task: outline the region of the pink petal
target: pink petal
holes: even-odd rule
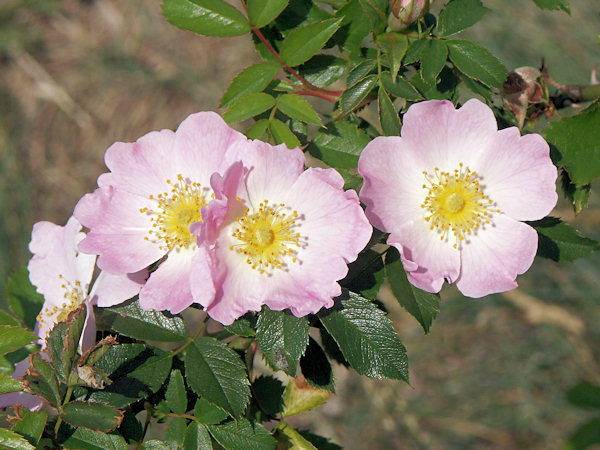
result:
[[[129,274],[112,274],[106,271],[101,271],[93,286],[91,296],[91,303],[96,304],[100,307],[107,307],[119,304],[137,295],[144,284],[148,276],[147,268],[138,272]]]
[[[514,220],[502,214],[494,215],[492,224],[478,230],[476,235],[470,238],[470,242],[463,246],[461,254],[461,272],[456,284],[460,291],[467,296],[477,298],[490,294],[506,291],[517,287],[516,276],[525,272],[531,266],[537,250],[538,238],[536,231],[528,225]]]
[[[539,134],[530,134],[522,136],[516,126],[499,131],[493,146],[483,154],[476,167],[478,174],[483,177],[481,182],[486,195],[493,200],[501,212],[517,220],[537,220],[547,215],[556,204],[558,198],[555,185],[557,176],[557,170],[549,157],[549,146]]]
[[[96,341],[96,327],[95,316],[92,303],[86,303],[86,316],[80,341],[81,354],[87,350],[95,345]]]
[[[194,302],[191,291],[190,282],[191,265],[193,256],[195,251],[188,250],[170,251],[168,258],[161,263],[157,270],[151,274],[146,283],[142,288],[139,295],[140,304],[143,309],[168,310],[174,314],[179,313],[189,306]]]

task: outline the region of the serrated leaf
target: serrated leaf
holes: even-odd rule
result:
[[[184,438],[186,430],[187,420],[188,419],[180,417],[176,417],[171,419],[167,427],[167,430],[165,434],[165,441],[170,444],[175,444],[177,449],[182,448],[184,444]]]
[[[21,419],[14,423],[12,430],[25,438],[31,444],[35,446],[38,444],[46,424],[48,415],[46,411],[35,412],[27,410],[26,408],[21,408],[20,415]]]
[[[450,58],[456,68],[466,75],[487,85],[493,88],[500,89],[507,76],[507,70],[503,63],[485,48],[471,41],[455,39],[446,41],[449,51]]]
[[[582,450],[592,446],[595,444],[600,444],[600,418],[595,418],[581,426],[570,436],[563,448],[563,450]]]
[[[273,62],[262,62],[248,67],[239,73],[232,81],[222,97],[220,106],[226,108],[230,106],[238,100],[248,94],[261,92],[266,88],[276,75],[280,68],[280,64]]]
[[[340,364],[347,368],[350,366],[341,351],[337,343],[325,328],[321,328],[320,331],[321,341],[324,348],[330,358]]]
[[[210,435],[206,426],[196,422],[192,421],[187,427],[185,432],[184,439],[184,449],[195,449],[210,450],[213,448],[212,441]]]
[[[0,394],[3,394],[13,392],[18,392],[23,390],[23,386],[21,382],[9,375],[4,373],[0,373]]]
[[[404,57],[404,64],[407,65],[420,61],[423,50],[429,41],[426,37],[422,39],[411,42],[408,48]]]
[[[347,77],[346,82],[346,86],[351,86],[363,79],[373,71],[376,67],[377,61],[372,59],[368,59],[353,67]]]
[[[408,40],[406,36],[399,33],[390,32],[379,36],[378,41],[379,45],[383,48],[386,53],[389,62],[392,81],[395,82],[403,58],[408,48]]]
[[[146,441],[141,445],[140,450],[178,450],[179,448],[177,444],[172,442],[167,442],[154,439]]]
[[[0,447],[4,448],[16,450],[33,450],[36,448],[30,444],[25,438],[18,434],[12,431],[6,429],[0,428]]]
[[[266,412],[269,416],[274,417],[282,411],[283,407],[283,401],[282,396],[284,392],[284,386],[279,380],[271,376],[260,376],[252,383],[252,389],[256,400],[262,411]]]
[[[331,37],[339,27],[342,19],[333,18],[305,25],[292,31],[284,40],[280,48],[280,57],[287,65],[293,67],[301,64],[307,61],[321,49]]]
[[[36,291],[36,289],[31,283],[29,279],[29,273],[26,267],[22,266],[10,276],[6,288],[7,298],[10,309],[15,315],[22,320],[25,325],[31,329],[36,326],[37,316],[41,309],[44,302],[44,297]]]
[[[362,79],[349,88],[345,90],[340,99],[341,110],[343,114],[351,112],[360,105],[362,101],[366,99],[366,98],[377,84],[377,75],[372,74]]]
[[[598,100],[579,114],[563,118],[550,124],[543,132],[544,137],[551,146],[553,161],[557,164],[563,165],[569,174],[571,181],[577,186],[584,186],[600,175],[600,100]]]
[[[275,99],[270,95],[265,93],[252,93],[246,95],[235,102],[223,116],[223,119],[228,123],[234,123],[249,119],[273,107],[276,103]]]
[[[96,403],[81,401],[72,401],[62,406],[61,416],[64,421],[77,428],[82,427],[106,433],[115,429],[119,426],[123,418],[123,412],[111,406],[101,403]]]
[[[345,121],[330,122],[325,129],[319,130],[314,136],[308,148],[309,152],[315,157],[321,160],[332,167],[341,168],[356,168],[360,154],[364,148],[370,141],[369,137],[353,123]]]
[[[493,103],[492,95],[492,91],[489,87],[478,81],[463,75],[461,79],[465,86],[474,93],[480,96],[489,104]]]
[[[277,119],[270,120],[269,129],[271,134],[276,144],[285,144],[289,148],[293,148],[300,147],[301,143],[295,135],[286,124]]]
[[[196,339],[186,350],[185,368],[188,386],[196,393],[212,403],[222,408],[234,417],[239,419],[242,415],[250,398],[249,382],[246,374],[245,367],[238,355],[225,344],[213,338],[202,337]]]
[[[351,291],[359,293],[364,297],[371,299],[375,299],[385,278],[383,260],[381,254],[371,249],[366,249],[361,252],[356,260],[349,265],[348,273],[344,279],[340,281],[341,285]]]
[[[7,325],[0,325],[0,355],[4,355],[19,349],[39,339],[37,335],[26,329]]]
[[[275,370],[282,370],[291,376],[295,376],[299,359],[304,352],[308,343],[309,324],[305,318],[299,318],[286,311],[273,311],[265,306],[259,314],[257,325],[257,341],[268,364]]]
[[[388,251],[385,258],[385,268],[386,276],[395,297],[401,306],[405,308],[410,314],[414,316],[421,325],[426,333],[428,333],[431,325],[440,310],[440,299],[439,295],[426,292],[415,287],[409,282],[398,252],[393,246]]]
[[[194,415],[200,423],[208,425],[217,424],[221,422],[227,418],[228,414],[221,408],[211,403],[203,398],[198,398],[195,405],[194,410]]]
[[[165,393],[165,397],[172,412],[178,414],[184,414],[187,410],[187,397],[184,380],[179,370],[173,370],[171,373],[170,379]]]
[[[381,77],[381,83],[388,93],[396,97],[403,98],[409,100],[420,100],[424,98],[415,87],[403,77],[397,77],[395,82],[392,81],[390,72],[382,72]]]
[[[584,381],[579,383],[567,392],[567,399],[571,404],[582,407],[588,407],[600,409],[600,386]]]
[[[345,50],[351,54],[359,54],[362,42],[369,34],[371,29],[369,21],[364,20],[364,12],[359,0],[348,0],[342,8],[337,11],[336,16],[343,18],[340,28],[336,33],[334,38],[339,45]]]
[[[248,16],[250,23],[258,28],[261,28],[267,25],[278,17],[281,12],[285,9],[289,2],[289,0],[248,0],[247,7]]]
[[[562,10],[570,14],[570,9],[569,5],[568,0],[533,0],[536,5],[541,9],[552,10]]]
[[[314,339],[310,337],[308,346],[305,353],[300,360],[300,366],[303,375],[309,384],[314,387],[335,393],[334,376],[330,363],[324,351]]]
[[[285,422],[280,422],[278,426],[274,429],[275,435],[278,441],[278,446],[283,449],[306,450],[316,450],[318,449],[314,446],[299,433],[288,424]]]
[[[583,236],[575,229],[566,223],[557,218],[551,217],[547,217],[538,221],[528,223],[535,228],[538,233],[538,250],[537,255],[543,257],[551,259],[558,262],[570,261],[587,256],[597,250],[600,246],[599,242]]]
[[[378,96],[379,118],[382,130],[386,136],[400,136],[401,125],[397,110],[390,98],[384,89],[380,87]]]
[[[17,327],[21,326],[21,322],[13,316],[7,312],[0,310],[0,325],[8,325]]]
[[[260,119],[250,126],[245,132],[246,136],[250,139],[257,139],[262,140],[271,122],[267,119]]]
[[[365,14],[368,16],[371,23],[371,29],[375,35],[381,34],[387,26],[388,18],[388,10],[389,2],[386,0],[359,0]]]
[[[342,77],[346,70],[347,62],[341,58],[331,55],[317,54],[305,63],[298,67],[299,74],[312,84],[318,87],[325,87],[336,81]]]
[[[318,435],[306,430],[299,430],[299,432],[304,438],[310,442],[317,448],[320,450],[342,450],[342,447],[336,444],[329,441],[328,439]]]
[[[591,193],[591,184],[585,184],[581,186],[576,186],[571,180],[568,173],[566,170],[562,170],[559,177],[561,187],[566,198],[572,203],[575,214],[577,215],[587,207]]]
[[[423,80],[420,74],[415,74],[410,81],[412,85],[422,93],[424,97],[430,100],[432,99],[443,100],[450,100],[454,102],[458,100],[458,88],[459,79],[456,73],[456,71],[445,66],[438,77],[437,84],[433,84],[427,85]]]
[[[433,84],[445,65],[448,54],[448,49],[446,46],[444,41],[440,40],[430,40],[423,50],[421,57],[421,75],[426,84]]]
[[[318,6],[317,3],[310,0],[293,0],[276,20],[276,25],[278,29],[283,36],[287,36],[292,31],[307,24],[318,22],[332,17],[332,15]]]
[[[122,436],[115,434],[109,434],[98,432],[85,428],[77,428],[60,444],[65,448],[92,450],[127,450],[127,444]]]
[[[459,32],[477,23],[490,9],[484,7],[480,0],[451,0],[440,13],[437,26],[438,34],[441,37],[446,37]]]
[[[286,417],[294,416],[316,408],[320,406],[329,399],[331,392],[323,389],[316,388],[310,385],[302,375],[290,381],[286,387],[283,396],[284,407],[281,416]]]
[[[222,0],[164,0],[162,6],[163,14],[167,18],[168,22],[182,29],[192,31],[199,34],[209,36],[235,36],[244,34],[250,31],[249,23],[239,10]]]
[[[277,100],[278,109],[283,113],[292,118],[303,122],[323,126],[319,116],[308,102],[298,95],[294,94],[282,94]]]
[[[187,327],[180,316],[161,311],[151,310],[147,311],[141,308],[138,299],[108,308],[95,308],[97,317],[106,323],[110,329],[119,333],[136,339],[153,341],[168,342],[179,342],[190,336]]]
[[[25,383],[29,390],[34,394],[43,397],[52,405],[59,405],[61,402],[61,397],[57,378],[51,365],[41,357],[39,353],[38,353],[31,356],[31,365],[24,377]]]
[[[339,346],[344,356],[349,363],[359,374],[374,378],[390,378],[408,381],[408,363],[406,351],[397,334],[390,319],[379,309],[369,301],[353,293],[340,297],[336,306],[319,314],[321,322]]]
[[[85,321],[86,317],[86,307],[83,305],[76,310],[70,313],[65,321],[58,322],[55,327],[51,330],[47,339],[47,348],[57,375],[63,383],[67,383],[71,371],[76,359],[77,350]]]
[[[255,336],[256,332],[255,329],[256,323],[256,319],[253,313],[247,313],[247,314],[234,321],[231,325],[225,326],[225,329],[230,332],[239,336],[246,337],[250,337]]]
[[[112,383],[101,390],[87,389],[87,399],[99,402],[108,402],[115,407],[123,407],[133,402],[146,397],[160,389],[171,369],[172,360],[167,353],[157,348],[139,344],[123,344],[111,347],[94,366],[110,376]]]
[[[243,418],[236,421],[231,421],[221,425],[214,425],[208,426],[209,431],[212,436],[220,445],[229,450],[260,450],[275,449],[276,441],[266,429],[259,424],[251,422]]]

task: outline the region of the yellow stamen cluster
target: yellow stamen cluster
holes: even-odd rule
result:
[[[58,276],[62,281],[61,287],[65,291],[63,295],[63,303],[60,305],[55,305],[44,308],[42,310],[37,317],[37,322],[40,327],[47,322],[51,325],[66,320],[69,314],[77,309],[84,301],[86,294],[84,291],[80,281],[76,281],[72,283],[61,275]],[[47,336],[41,336],[44,338]],[[49,334],[50,329],[48,329]]]
[[[230,249],[245,256],[248,264],[262,274],[271,269],[283,269],[286,265],[286,260],[297,261],[297,248],[301,247],[302,236],[297,232],[299,216],[296,210],[287,213],[283,212],[286,208],[284,204],[269,206],[266,200],[260,204],[257,212],[250,214],[250,210],[246,208],[243,216],[237,218],[237,227],[232,235],[236,239],[242,243],[230,245]]]
[[[481,225],[490,223],[490,213],[501,211],[492,208],[493,202],[483,192],[479,184],[479,178],[476,172],[466,168],[460,162],[459,169],[455,169],[453,173],[442,171],[436,168],[433,174],[423,172],[427,183],[422,186],[427,191],[427,195],[420,207],[426,210],[426,215],[425,219],[430,225],[431,230],[436,230],[441,234],[440,239],[445,241],[451,232],[455,238],[454,248],[458,248],[468,235],[474,233]]]
[[[151,220],[153,228],[148,232],[150,236],[144,238],[158,243],[161,250],[171,250],[175,248],[186,248],[195,244],[197,238],[189,232],[189,225],[202,220],[200,209],[207,204],[209,188],[202,188],[199,183],[187,181],[180,173],[176,182],[165,180],[171,188],[170,192],[161,193],[156,196],[150,195],[150,199],[156,201],[157,205],[155,210],[144,208],[140,209],[140,213],[152,215]]]

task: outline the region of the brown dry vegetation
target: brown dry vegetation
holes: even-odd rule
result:
[[[0,0],[0,242],[0,287],[9,271],[28,261],[26,248],[32,224],[42,219],[64,224],[81,195],[94,189],[97,176],[105,170],[102,159],[105,149],[115,141],[131,141],[151,130],[176,127],[191,112],[217,109],[219,98],[234,75],[257,58],[246,37],[224,39],[200,37],[171,27],[161,16],[159,0]],[[521,279],[522,288],[510,294],[493,296],[483,300],[464,300],[452,288],[444,291],[442,311],[429,336],[424,336],[416,322],[391,299],[386,302],[410,354],[411,386],[391,381],[372,381],[336,367],[337,392],[323,408],[290,421],[322,434],[351,449],[424,448],[560,448],[568,434],[587,417],[585,412],[566,404],[565,391],[582,378],[598,381],[600,354],[598,254],[573,264],[560,266],[549,261],[536,261],[534,269]],[[544,53],[557,67],[560,82],[583,82],[600,57],[593,26],[582,18],[598,16],[598,7],[587,0],[572,0],[573,18],[561,13],[540,12],[529,1],[484,1],[492,9],[502,8],[501,15],[490,14],[471,33],[479,36],[509,64],[538,65]],[[600,214],[595,196],[592,209],[583,213],[575,222],[585,231],[599,239]],[[567,205],[555,212],[569,221],[575,220]],[[516,30],[514,17],[528,19]]]

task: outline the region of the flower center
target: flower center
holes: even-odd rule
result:
[[[453,173],[440,171],[437,167],[433,174],[423,172],[427,182],[422,187],[427,190],[427,195],[421,206],[426,212],[425,221],[429,222],[431,230],[437,230],[441,235],[441,240],[446,240],[450,232],[455,238],[454,249],[458,247],[468,234],[475,232],[479,227],[490,223],[490,213],[500,211],[491,207],[493,203],[484,193],[479,184],[479,178],[476,172],[466,168],[460,162],[459,169],[455,169]]]
[[[151,215],[152,229],[148,232],[150,236],[144,238],[160,244],[159,249],[170,250],[177,248],[186,248],[195,244],[196,240],[189,230],[189,225],[195,222],[202,221],[201,208],[207,204],[209,189],[201,187],[199,183],[189,181],[179,174],[175,183],[167,179],[167,184],[171,187],[171,191],[159,194],[155,196],[151,195],[149,198],[157,203],[156,209],[142,208],[139,212]]]
[[[246,262],[254,269],[258,270],[261,274],[270,269],[283,269],[286,265],[286,259],[291,259],[292,263],[297,261],[297,248],[303,247],[300,242],[304,240],[296,230],[299,226],[297,222],[299,218],[297,211],[283,212],[288,208],[283,204],[270,206],[266,200],[260,204],[257,213],[250,214],[248,208],[244,211],[244,215],[236,219],[238,225],[232,235],[239,243],[231,245],[229,248],[246,257]]]
[[[43,324],[47,323],[51,325],[48,329],[46,336],[40,336],[45,339],[52,327],[52,324],[58,323],[66,320],[69,314],[79,308],[84,301],[86,294],[83,289],[80,280],[73,283],[67,280],[61,275],[58,276],[63,282],[60,287],[64,289],[63,304],[49,306],[42,309],[36,318],[39,328],[41,328]]]

